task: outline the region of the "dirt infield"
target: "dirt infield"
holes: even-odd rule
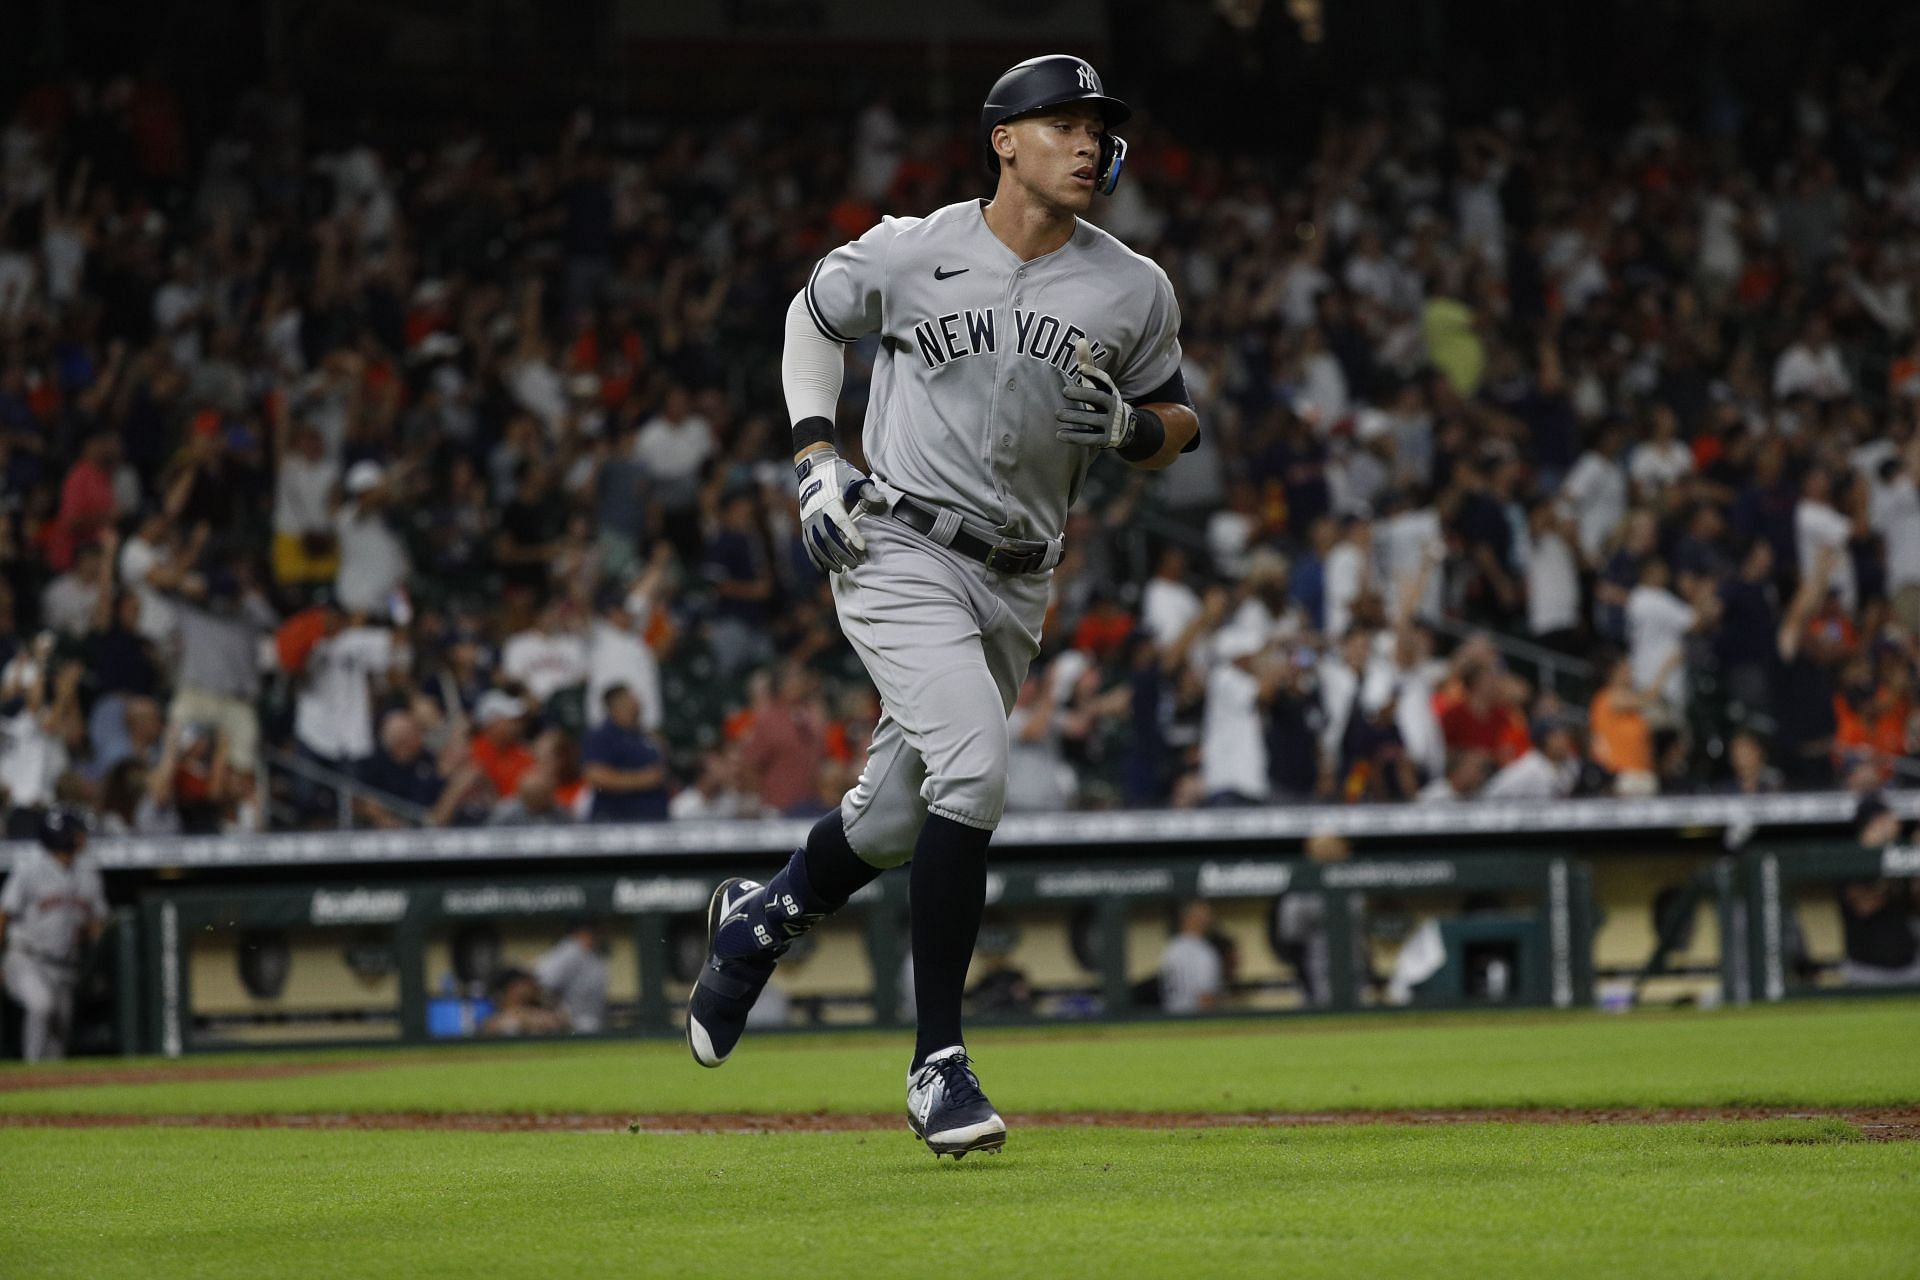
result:
[[[309,1114],[197,1114],[147,1115],[92,1113],[0,1114],[0,1128],[110,1128],[127,1127],[389,1131],[424,1130],[488,1133],[630,1133],[637,1134],[847,1132],[906,1130],[899,1115],[814,1113],[785,1115],[710,1114],[449,1114],[416,1112]],[[1426,1126],[1496,1123],[1576,1125],[1639,1125],[1787,1119],[1837,1119],[1857,1128],[1863,1137],[1877,1141],[1920,1141],[1920,1106],[1858,1110],[1813,1110],[1786,1108],[1556,1109],[1420,1110],[1236,1114],[1165,1112],[1089,1112],[1043,1113],[1008,1117],[1012,1128],[1290,1128],[1356,1124]]]

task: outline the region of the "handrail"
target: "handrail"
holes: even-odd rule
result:
[[[337,797],[339,824],[342,829],[351,829],[355,826],[352,802],[356,799],[368,800],[414,826],[427,826],[431,817],[431,810],[391,795],[352,776],[283,749],[266,748],[261,755],[272,766],[332,789]]]
[[[1449,619],[1422,619],[1424,624],[1436,632],[1461,640],[1483,635],[1504,656],[1529,663],[1542,672],[1544,685],[1550,691],[1557,691],[1554,678],[1562,673],[1571,680],[1593,680],[1597,674],[1595,666],[1584,659],[1576,658],[1507,634]]]

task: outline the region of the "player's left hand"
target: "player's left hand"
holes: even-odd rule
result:
[[[1083,338],[1076,341],[1076,372],[1063,383],[1062,393],[1068,404],[1056,411],[1056,419],[1061,425],[1056,431],[1056,438],[1063,442],[1096,449],[1119,449],[1132,439],[1135,426],[1134,410],[1123,400],[1113,377],[1093,363],[1089,341]]]

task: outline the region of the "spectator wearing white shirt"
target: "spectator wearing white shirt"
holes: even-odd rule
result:
[[[404,463],[389,469],[365,459],[348,470],[344,484],[345,492],[333,515],[339,555],[334,592],[341,607],[348,612],[387,616],[395,593],[403,587],[411,571],[411,562],[402,540],[387,524],[387,511],[401,499],[410,468]]]
[[[98,543],[88,542],[76,548],[71,566],[52,580],[43,591],[41,599],[41,616],[44,623],[70,640],[80,640],[90,628],[100,596],[104,565],[102,548]]]
[[[1352,621],[1354,604],[1372,584],[1372,528],[1370,520],[1357,515],[1348,515],[1344,522],[1341,539],[1328,553],[1325,563],[1325,589],[1324,602],[1327,637],[1337,640],[1345,635]]]
[[[1541,500],[1530,514],[1530,537],[1526,552],[1525,577],[1529,631],[1535,642],[1561,653],[1574,654],[1581,648],[1580,621],[1582,612],[1581,597],[1580,560],[1576,547],[1577,532],[1556,501]]]
[[[1217,1007],[1225,987],[1224,967],[1218,950],[1208,938],[1213,924],[1213,911],[1207,901],[1196,899],[1182,907],[1179,930],[1169,942],[1159,967],[1162,1009],[1169,1014],[1190,1015],[1212,1011]]]
[[[587,667],[587,726],[594,729],[606,718],[605,696],[612,688],[624,686],[633,693],[640,707],[640,729],[650,735],[658,732],[663,712],[659,664],[644,635],[653,604],[646,578],[629,590],[610,584],[602,590],[597,615],[589,626],[586,641]]]
[[[577,625],[577,609],[567,598],[556,596],[543,607],[533,627],[510,636],[502,648],[501,671],[509,678],[520,683],[537,703],[544,706],[559,692],[584,685],[589,677],[588,640]]]
[[[1628,466],[1635,492],[1641,502],[1656,502],[1664,492],[1694,471],[1694,458],[1686,443],[1678,438],[1679,422],[1672,409],[1663,403],[1653,406],[1650,417],[1650,438],[1634,449]]]
[[[1190,565],[1185,550],[1177,545],[1169,545],[1161,551],[1153,576],[1146,582],[1141,599],[1141,621],[1144,630],[1159,644],[1169,645],[1182,634],[1201,609],[1200,596],[1186,581]]]
[[[1536,745],[1497,772],[1480,792],[1481,798],[1509,800],[1549,800],[1569,798],[1578,786],[1582,765],[1577,736],[1571,727],[1563,723],[1556,723],[1535,734]]]
[[[643,465],[669,525],[680,519],[691,519],[698,500],[698,488],[702,470],[717,447],[709,420],[695,411],[691,397],[683,386],[676,383],[667,388],[660,410],[642,425],[634,442],[635,458]]]
[[[1263,646],[1292,639],[1308,628],[1305,612],[1291,596],[1289,590],[1290,566],[1285,556],[1273,548],[1261,547],[1247,558],[1247,570],[1243,583],[1244,597],[1228,622],[1228,628],[1252,635]],[[1157,643],[1171,644],[1179,638],[1177,633],[1162,640],[1155,636]]]
[[[170,658],[176,648],[177,615],[167,591],[175,588],[198,556],[209,532],[203,527],[193,539],[183,542],[168,511],[154,506],[147,511],[132,536],[121,546],[118,558],[119,582],[140,598],[138,631],[155,646],[156,651]]]
[[[1228,625],[1215,635],[1213,646],[1214,664],[1207,677],[1201,736],[1201,777],[1208,804],[1223,805],[1257,803],[1268,799],[1271,787],[1264,727],[1261,713],[1263,682],[1255,670],[1255,661],[1267,648],[1261,637],[1248,629]]]
[[[669,819],[733,819],[759,816],[759,805],[750,788],[742,785],[742,766],[739,752],[732,745],[704,753],[700,770],[692,784],[679,791],[669,800]]]
[[[406,656],[393,631],[383,627],[353,624],[318,640],[306,657],[295,705],[295,736],[302,748],[332,769],[351,773],[375,753],[374,682],[405,666]]]
[[[1491,760],[1485,752],[1473,749],[1456,750],[1448,756],[1445,772],[1425,785],[1415,796],[1416,803],[1456,803],[1472,800],[1482,792],[1491,772]]]
[[[1920,638],[1920,483],[1920,432],[1915,432],[1898,459],[1882,464],[1880,482],[1873,491],[1870,503],[1870,525],[1885,545],[1887,571],[1886,590],[1894,620],[1907,630],[1909,637]]]
[[[1674,654],[1684,652],[1685,638],[1704,623],[1706,616],[1669,589],[1670,573],[1664,560],[1657,557],[1643,565],[1639,582],[1629,594],[1626,606],[1630,666],[1634,685],[1655,695],[1676,711],[1686,702],[1687,672],[1684,658],[1675,661]]]
[[[1625,518],[1629,504],[1629,480],[1618,459],[1622,433],[1619,425],[1613,422],[1602,429],[1593,444],[1578,458],[1559,491],[1560,499],[1566,504],[1575,521],[1580,552],[1589,563],[1598,563],[1605,553],[1608,543]]]
[[[1795,527],[1800,573],[1803,579],[1811,575],[1822,548],[1833,548],[1833,567],[1828,579],[1829,590],[1838,595],[1844,609],[1851,614],[1857,607],[1857,585],[1852,557],[1848,552],[1848,544],[1853,532],[1853,522],[1831,505],[1832,478],[1824,469],[1816,467],[1804,478],[1801,499],[1795,509]],[[1889,563],[1890,572],[1896,563],[1890,556]]]
[[[339,543],[331,507],[334,489],[340,479],[339,465],[327,456],[324,437],[317,428],[305,424],[289,429],[281,426],[282,442],[275,478],[272,557],[275,581],[286,587],[333,581],[339,566]],[[369,473],[361,471],[363,484]]]
[[[1781,353],[1774,366],[1772,390],[1776,400],[1784,400],[1797,395],[1808,395],[1823,402],[1840,399],[1853,393],[1853,379],[1838,348],[1831,340],[1830,328],[1825,315],[1816,311],[1807,321],[1798,340]]]
[[[1411,602],[1413,617],[1436,621],[1442,613],[1442,575],[1431,572],[1431,566],[1445,559],[1445,535],[1438,510],[1422,496],[1404,488],[1395,494],[1392,513],[1375,525],[1374,538],[1382,580],[1381,595],[1397,601],[1416,578],[1423,584],[1416,599]]]

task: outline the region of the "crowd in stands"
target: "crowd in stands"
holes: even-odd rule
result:
[[[763,115],[615,130],[583,111],[526,155],[451,126],[430,146],[311,139],[301,95],[279,82],[241,94],[223,127],[194,134],[165,82],[131,79],[41,84],[12,102],[0,139],[0,772],[15,832],[56,797],[93,805],[108,832],[215,832],[290,826],[521,823],[819,813],[857,776],[879,704],[837,627],[825,583],[800,550],[778,361],[782,312],[818,256],[878,220],[986,193],[970,132],[875,105],[851,120]],[[1418,801],[1900,783],[1917,737],[1913,689],[1920,639],[1920,326],[1920,153],[1885,114],[1899,71],[1821,70],[1784,103],[1646,101],[1622,124],[1563,100],[1461,121],[1421,84],[1370,94],[1326,124],[1310,164],[1225,153],[1137,121],[1126,176],[1098,220],[1168,270],[1178,292],[1203,446],[1161,476],[1102,461],[1070,522],[1042,656],[1013,713],[1013,809],[1258,803]],[[874,340],[852,348],[842,427],[855,450]]]

